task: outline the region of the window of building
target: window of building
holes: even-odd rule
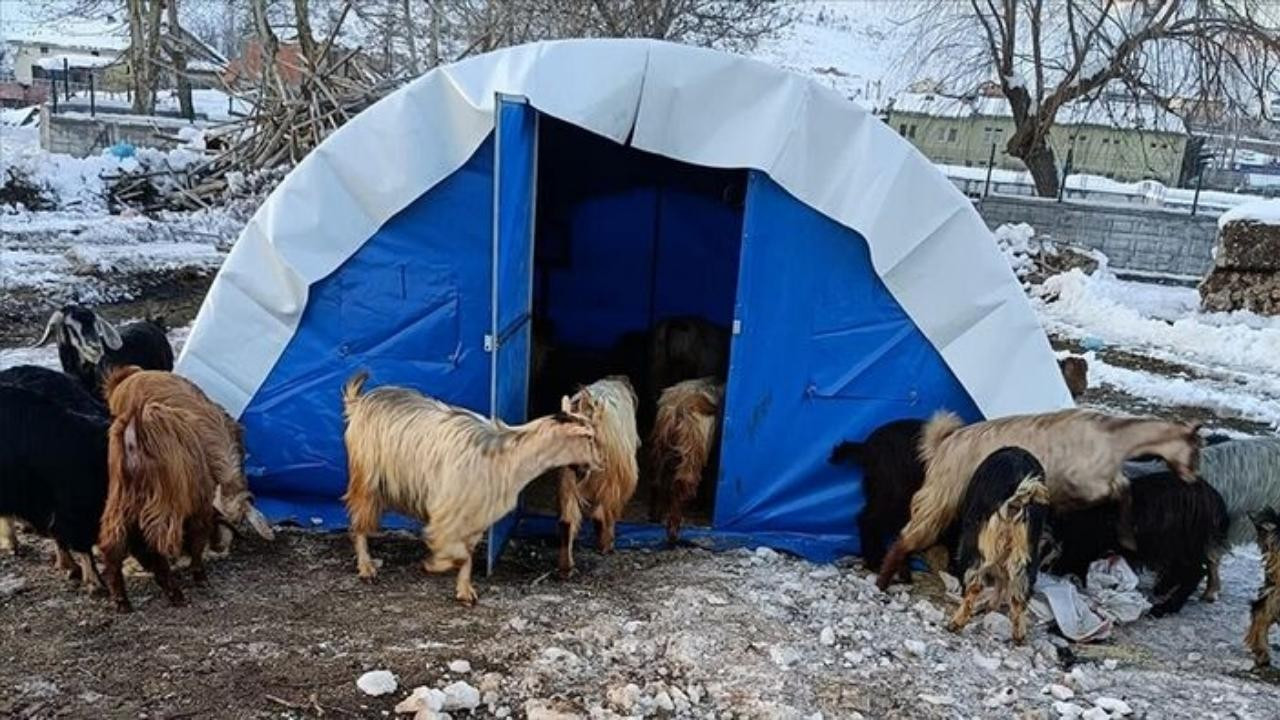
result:
[[[958,130],[955,128],[950,128],[948,131],[947,141],[953,143],[957,141],[958,135]]]
[[[913,124],[908,127],[908,137],[914,139],[916,135],[918,125]]]
[[[91,56],[97,57],[100,56],[100,51],[96,50],[91,50]]]
[[[42,55],[47,55],[49,52],[49,47],[47,46],[40,46],[39,50]]]
[[[936,133],[936,140],[939,142],[944,142],[946,138],[946,129],[942,127],[938,127]]]
[[[905,123],[900,125],[899,130],[900,135],[905,137],[907,134],[907,126]]]

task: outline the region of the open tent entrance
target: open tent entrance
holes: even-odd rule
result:
[[[641,475],[637,492],[623,517],[624,521],[647,521],[654,480],[645,459],[654,401],[662,388],[651,382],[648,349],[652,330],[666,319],[695,318],[718,326],[727,338],[734,320],[747,172],[694,166],[637,150],[544,115],[539,117],[535,240],[532,303],[534,346],[531,367],[529,417],[557,411],[561,396],[601,378],[619,373],[628,376],[640,399]],[[536,482],[526,496],[525,510],[543,515],[556,513],[554,482]],[[696,525],[709,525],[715,479],[708,477],[686,521]]]

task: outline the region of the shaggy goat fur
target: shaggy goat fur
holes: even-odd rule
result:
[[[984,460],[975,473],[966,491],[958,555],[958,566],[965,580],[965,591],[962,602],[949,625],[951,631],[958,631],[970,621],[985,587],[994,586],[994,606],[1009,605],[1013,641],[1018,644],[1025,642],[1027,605],[1038,569],[1040,540],[1048,510],[1049,494],[1043,481],[1044,470],[1034,456],[1019,448],[1002,448]]]
[[[1254,655],[1256,666],[1263,667],[1271,665],[1267,635],[1272,624],[1280,624],[1280,509],[1266,508],[1252,514],[1258,546],[1262,553],[1264,574],[1262,587],[1251,607],[1251,621],[1246,637],[1246,643]]]
[[[727,371],[730,334],[726,328],[696,317],[674,317],[665,319],[655,326],[649,339],[649,386],[655,392],[662,391],[683,381],[705,377],[712,377],[723,381]]]
[[[598,544],[601,552],[607,553],[613,550],[616,523],[635,491],[639,474],[637,457],[640,441],[636,427],[637,395],[626,377],[612,376],[581,389],[570,398],[569,412],[585,417],[593,428],[601,459],[601,468],[589,472],[581,480],[573,469],[565,468],[559,469],[560,549],[559,572],[567,577],[574,569],[573,546],[584,512],[596,523]]]
[[[141,371],[135,366],[116,369],[108,379],[106,391],[109,396],[117,385],[136,374],[144,381],[147,396],[161,403],[181,408],[196,415],[201,437],[208,438],[207,450],[214,486],[212,492],[213,503],[221,523],[230,526],[245,522],[263,539],[273,540],[274,534],[269,522],[255,507],[243,469],[244,448],[242,427],[197,386],[182,376],[163,371]],[[230,531],[220,526],[218,535],[213,542],[214,550],[226,552],[230,542]]]
[[[1088,390],[1088,364],[1084,358],[1077,356],[1069,356],[1057,360],[1065,382],[1073,399],[1078,399]]]
[[[1090,508],[1055,513],[1049,523],[1058,555],[1051,565],[1055,574],[1074,574],[1084,582],[1090,562],[1118,552],[1136,568],[1150,568],[1157,573],[1152,614],[1158,616],[1178,612],[1207,575],[1208,581],[1202,597],[1207,601],[1215,600],[1220,590],[1218,566],[1226,547],[1227,514],[1223,499],[1213,487],[1204,482],[1187,484],[1171,472],[1163,471],[1132,477],[1130,490],[1132,505],[1128,528],[1121,527],[1125,515],[1119,502],[1111,501]],[[1134,549],[1122,547],[1121,533],[1125,532],[1134,538]]]
[[[1230,520],[1228,539],[1231,546],[1249,544],[1256,537],[1249,515],[1267,508],[1280,508],[1280,438],[1256,438],[1230,441],[1208,446],[1201,453],[1200,475],[1222,495]]]
[[[896,536],[909,519],[911,498],[924,482],[924,465],[918,451],[920,436],[925,424],[923,420],[905,419],[888,423],[874,430],[863,443],[845,441],[833,448],[829,461],[833,464],[858,465],[863,471],[862,486],[865,504],[858,518],[862,554],[867,568],[879,569],[888,547],[888,539]]]
[[[118,331],[112,324],[96,312],[74,305],[67,305],[52,314],[42,337],[37,342],[38,347],[56,338],[62,368],[67,373],[77,378],[86,389],[96,394],[100,393],[105,376],[115,368],[135,365],[144,369],[169,371],[173,369],[174,355],[166,335],[166,329],[161,319],[149,319],[128,324]]]
[[[650,449],[656,484],[655,503],[659,496],[665,499],[667,536],[669,542],[677,542],[685,505],[696,495],[715,450],[719,412],[723,400],[724,384],[711,376],[678,383],[664,390],[659,397]]]
[[[1055,508],[1085,507],[1108,499],[1125,497],[1128,481],[1121,469],[1125,459],[1147,453],[1162,457],[1186,482],[1196,482],[1195,469],[1200,446],[1197,426],[1148,418],[1118,417],[1091,410],[1075,409],[1040,415],[1015,416],[965,426],[955,414],[945,412],[935,415],[922,432],[920,452],[926,467],[925,482],[913,498],[910,519],[883,562],[877,584],[883,589],[902,567],[908,554],[931,547],[956,517],[967,485],[980,462],[1002,446],[1022,447],[1039,459],[1046,469],[1045,481]]]
[[[424,535],[431,557],[423,563],[429,573],[458,569],[456,598],[465,604],[473,604],[477,596],[470,580],[473,550],[491,525],[515,508],[519,492],[534,479],[554,468],[587,465],[589,470],[601,467],[593,429],[585,418],[563,412],[514,427],[486,419],[473,412],[449,405],[411,389],[387,386],[361,394],[367,372],[354,375],[343,388],[344,413],[347,423],[344,439],[348,455],[349,483],[345,496],[360,578],[371,581],[377,574],[367,546],[367,534],[377,531],[383,510],[396,510],[428,523]]]
[[[131,611],[122,573],[122,562],[131,554],[155,579],[174,606],[183,604],[183,595],[170,572],[169,561],[185,553],[190,556],[194,579],[202,585],[206,579],[202,556],[217,522],[214,501],[219,482],[239,453],[229,429],[210,402],[173,382],[172,374],[156,371],[140,371],[133,367],[116,370],[107,382],[108,402],[113,418],[108,437],[109,486],[99,538],[108,587],[119,611]]]
[[[81,414],[39,393],[26,388],[0,385],[0,489],[0,514],[26,521],[40,534],[52,536],[56,542],[58,567],[69,571],[69,577],[81,580],[90,591],[101,590],[102,582],[92,558],[92,548],[96,538],[107,491],[106,446],[108,419],[105,413]]]

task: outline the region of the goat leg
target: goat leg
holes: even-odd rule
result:
[[[168,559],[154,550],[140,537],[130,537],[130,552],[137,559],[144,569],[152,573],[154,579],[168,599],[171,606],[178,607],[185,605],[185,598],[172,573]]]
[[[1029,589],[1025,570],[1020,570],[1016,576],[1009,581],[1009,611],[1012,628],[1012,641],[1019,646],[1025,643],[1028,627],[1027,612]]]
[[[66,579],[79,582],[82,578],[81,573],[81,568],[76,562],[66,545],[60,541],[56,541],[54,566],[55,570],[61,570],[66,572]]]
[[[210,537],[216,529],[217,525],[207,522],[196,521],[191,523],[186,535],[185,549],[189,558],[194,583],[201,586],[207,585],[208,580],[204,556],[205,551],[208,546]]]
[[[573,546],[577,533],[577,522],[561,520],[559,524],[559,538],[560,542],[558,568],[560,576],[565,579],[569,578],[573,573],[575,566],[573,558]]]
[[[1206,560],[1208,579],[1205,589],[1202,595],[1202,600],[1209,603],[1216,602],[1220,595],[1221,591],[1220,565],[1221,559],[1221,551],[1217,549],[1210,549]]]
[[[573,546],[578,533],[581,521],[581,507],[575,474],[569,470],[561,469],[559,480],[559,499],[560,512],[559,527],[560,541],[558,570],[561,577],[566,579],[570,577],[575,567],[573,556]]]
[[[1267,667],[1271,664],[1268,643],[1268,632],[1271,625],[1280,620],[1280,586],[1272,586],[1261,589],[1258,596],[1251,606],[1251,621],[1246,636],[1246,643],[1255,658],[1255,667]]]
[[[94,563],[92,554],[87,552],[75,552],[71,554],[78,566],[79,574],[82,580],[83,589],[91,596],[99,596],[105,594],[102,579]]]
[[[12,519],[6,516],[0,516],[0,552],[5,552],[12,555],[16,555],[19,547],[15,528]]]
[[[983,590],[983,585],[980,579],[982,575],[976,572],[967,586],[961,604],[951,619],[948,625],[948,630],[952,632],[959,632],[971,620],[977,602]]]
[[[456,598],[459,602],[468,607],[473,606],[478,601],[478,596],[471,582],[471,578],[473,562],[473,556],[469,555],[459,564],[456,585]]]
[[[882,591],[887,590],[894,576],[904,571],[909,575],[909,571],[906,567],[906,560],[911,551],[901,537],[892,544],[883,561],[876,582],[877,587]]]
[[[119,612],[127,613],[132,611],[132,606],[128,598],[123,576],[122,566],[126,553],[126,548],[122,545],[104,545],[99,547],[103,557],[103,569],[109,593]]]

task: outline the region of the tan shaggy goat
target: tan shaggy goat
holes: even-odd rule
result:
[[[665,499],[667,538],[673,544],[678,538],[685,505],[696,495],[705,470],[713,452],[720,406],[723,400],[724,384],[712,377],[682,381],[663,390],[660,396],[650,444],[650,450],[656,483],[655,493],[660,493]]]
[[[601,461],[600,469],[588,472],[582,479],[572,468],[559,469],[560,552],[559,571],[566,578],[574,570],[573,547],[584,513],[591,517],[596,526],[598,546],[602,554],[613,551],[616,523],[636,490],[639,472],[637,458],[640,440],[636,427],[637,394],[626,376],[611,376],[580,389],[569,400],[568,411],[586,418],[594,430]]]
[[[1162,457],[1185,482],[1195,482],[1201,442],[1196,425],[1149,418],[1115,416],[1091,410],[1071,409],[1046,414],[1015,416],[965,426],[958,416],[944,411],[934,416],[922,431],[919,453],[926,467],[924,484],[911,500],[911,517],[883,562],[877,584],[884,590],[910,554],[931,547],[956,518],[971,476],[984,458],[1002,447],[1014,446],[1026,449],[1042,462],[1052,505],[1055,509],[1081,508],[1112,499],[1127,502],[1129,481],[1121,470],[1124,460],[1146,454]]]
[[[108,490],[99,536],[108,588],[119,610],[131,610],[121,568],[126,555],[131,555],[152,575],[174,605],[183,603],[183,596],[170,572],[169,561],[187,553],[196,583],[205,583],[204,552],[214,533],[219,512],[214,505],[222,486],[234,484],[233,475],[241,480],[239,434],[226,414],[186,380],[165,371],[142,371],[132,366],[113,371],[104,388],[113,420],[108,433]]]
[[[377,573],[367,545],[367,534],[377,531],[383,510],[397,510],[427,523],[423,535],[431,556],[423,564],[428,573],[458,569],[456,598],[465,604],[473,604],[477,597],[471,581],[473,551],[490,526],[515,508],[520,491],[538,476],[558,467],[587,466],[589,470],[601,466],[592,428],[585,418],[563,412],[514,427],[491,421],[471,411],[449,405],[408,388],[384,387],[361,394],[367,372],[354,375],[342,389],[347,425],[344,438],[348,455],[349,483],[345,496],[360,578],[371,581]]]

